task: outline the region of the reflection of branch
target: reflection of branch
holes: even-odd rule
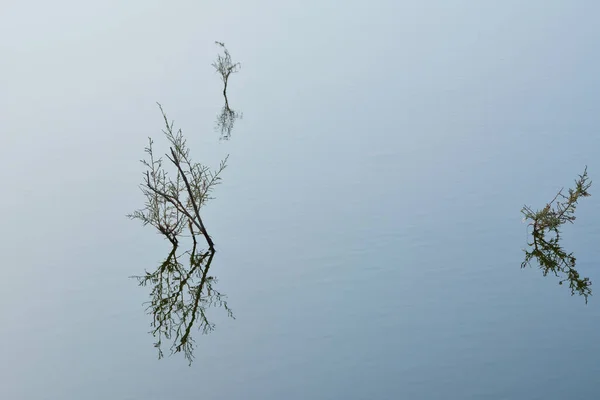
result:
[[[227,140],[231,137],[231,133],[235,124],[236,120],[242,117],[242,115],[236,111],[229,109],[226,104],[222,109],[220,113],[217,118],[217,126],[221,131],[221,139]]]
[[[153,285],[151,296],[147,310],[153,317],[151,334],[156,338],[155,346],[159,352],[159,358],[163,358],[162,345],[162,339],[172,340],[171,353],[177,353],[182,351],[191,364],[193,357],[194,340],[191,335],[193,325],[198,324],[198,328],[204,334],[211,332],[216,326],[208,320],[206,313],[207,308],[215,305],[224,307],[227,311],[228,315],[233,318],[232,310],[228,307],[225,296],[212,287],[216,283],[216,279],[208,275],[209,270],[214,257],[215,251],[196,252],[194,248],[190,253],[190,264],[187,268],[181,263],[176,255],[177,247],[174,246],[166,260],[152,273],[147,273],[143,276],[135,276],[141,286]]]
[[[579,176],[574,189],[569,189],[569,195],[565,196],[561,189],[552,200],[542,210],[534,211],[526,205],[522,210],[526,220],[532,220],[529,224],[533,229],[533,242],[527,244],[534,249],[530,251],[525,250],[525,259],[521,265],[522,268],[530,264],[532,258],[536,258],[545,277],[550,271],[558,277],[560,273],[567,276],[558,283],[568,282],[572,295],[578,293],[584,296],[586,301],[591,292],[591,282],[588,277],[581,278],[579,272],[575,269],[576,259],[572,253],[566,253],[560,245],[560,226],[567,222],[573,223],[576,218],[574,214],[579,198],[590,196],[588,190],[592,184],[588,179],[586,167],[583,174]],[[553,237],[546,239],[546,233],[554,233]],[[561,198],[565,201],[556,201]]]
[[[243,117],[240,113],[230,108],[227,95],[228,79],[232,73],[237,73],[241,67],[241,63],[233,63],[230,55],[223,42],[214,42],[218,45],[223,48],[224,55],[218,55],[216,61],[212,63],[212,65],[220,75],[223,82],[223,95],[225,103],[217,119],[217,125],[221,131],[221,139],[229,139],[236,119]]]

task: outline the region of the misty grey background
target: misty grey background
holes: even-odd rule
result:
[[[3,1],[0,9],[0,175],[2,181],[0,247],[0,399],[585,399],[599,396],[600,310],[596,295],[588,305],[536,269],[519,269],[528,232],[519,212],[525,203],[539,208],[588,165],[592,180],[600,180],[599,137],[600,3],[589,1],[115,1]],[[219,249],[212,268],[238,319],[230,320],[221,308],[210,311],[217,330],[208,336],[197,335],[196,361],[190,369],[181,354],[158,361],[143,306],[149,292],[127,277],[154,267],[169,248],[159,235],[124,216],[144,203],[138,187],[147,135],[162,145],[158,100],[186,134],[194,159],[214,166],[229,152],[231,161],[203,217]],[[565,229],[565,247],[575,252],[582,273],[599,283],[600,195],[595,184],[578,209],[576,224]],[[243,69],[230,80],[230,105],[244,113],[229,142],[220,142],[213,126],[222,101],[220,82],[210,64],[218,53],[214,40],[224,41]]]

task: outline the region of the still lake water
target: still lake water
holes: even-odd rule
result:
[[[0,399],[34,399],[588,399],[600,396],[600,308],[597,294],[586,303],[535,268],[520,270],[528,232],[519,212],[524,203],[539,209],[563,186],[570,186],[586,164],[592,181],[600,180],[599,58],[600,32],[590,9],[560,2],[524,10],[515,3],[460,10],[381,2],[376,10],[352,1],[338,13],[332,3],[319,15],[317,3],[273,9],[277,18],[255,25],[261,14],[240,3],[227,30],[209,22],[227,15],[225,9],[211,8],[198,24],[186,10],[203,11],[201,6],[181,3],[114,12],[106,7],[88,15],[70,6],[82,19],[54,16],[84,36],[70,41],[60,25],[39,27],[63,42],[33,46],[35,35],[24,33],[10,51],[8,70],[15,78],[0,99],[6,113],[1,132],[0,163],[5,185],[0,294]],[[213,166],[227,153],[230,163],[203,216],[218,248],[211,268],[237,319],[229,319],[222,308],[208,310],[217,329],[207,336],[196,335],[195,361],[190,368],[181,353],[158,361],[143,305],[150,291],[127,277],[155,267],[170,248],[154,231],[124,217],[144,203],[137,188],[143,168],[138,163],[149,135],[160,143],[160,114],[153,101],[159,100],[187,137],[194,158]],[[600,195],[595,183],[577,210],[577,223],[564,229],[564,246],[576,255],[581,273],[600,283]],[[215,53],[212,39],[223,40],[243,68],[230,82],[230,103],[244,113],[229,141],[219,143],[211,125],[221,102],[219,82],[209,67]],[[174,27],[168,34],[155,28],[159,20]],[[27,11],[15,7],[13,19],[25,18]],[[27,61],[46,59],[42,70]]]

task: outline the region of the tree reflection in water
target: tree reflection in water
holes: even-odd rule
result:
[[[214,277],[209,275],[209,270],[216,252],[209,250],[202,252],[197,250],[197,244],[194,239],[193,248],[181,254],[177,254],[178,248],[175,244],[168,256],[158,267],[155,271],[141,276],[135,276],[141,286],[152,286],[147,311],[153,317],[151,334],[156,338],[155,346],[159,353],[159,358],[163,357],[162,344],[164,339],[172,341],[170,349],[172,354],[182,352],[191,364],[193,357],[194,341],[192,335],[192,328],[196,325],[197,329],[204,334],[211,332],[216,326],[208,320],[207,309],[214,306],[224,307],[229,316],[233,318],[233,314],[227,303],[224,295],[215,288],[217,281]]]
[[[560,229],[562,225],[568,222],[573,223],[576,218],[574,214],[579,198],[591,196],[588,190],[591,186],[591,182],[587,176],[587,167],[575,182],[575,187],[568,190],[568,195],[563,194],[562,188],[543,209],[535,211],[526,205],[522,210],[524,221],[529,221],[529,225],[532,229],[532,241],[528,243],[529,249],[525,249],[525,258],[521,265],[522,269],[531,264],[532,259],[536,259],[544,276],[551,273],[560,278],[559,284],[568,283],[572,295],[577,294],[584,296],[586,303],[592,292],[590,278],[582,277],[576,268],[576,259],[572,252],[568,254],[561,246],[561,234]]]

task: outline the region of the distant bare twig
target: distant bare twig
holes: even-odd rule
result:
[[[223,85],[224,106],[222,108],[220,113],[217,118],[217,126],[221,131],[221,139],[229,139],[236,120],[242,118],[242,114],[232,109],[229,105],[227,94],[228,81],[231,74],[236,73],[241,69],[241,65],[239,62],[233,63],[229,52],[224,43],[216,41],[215,43],[222,48],[224,53],[223,55],[219,54],[216,61],[212,63],[212,65],[220,75]]]

